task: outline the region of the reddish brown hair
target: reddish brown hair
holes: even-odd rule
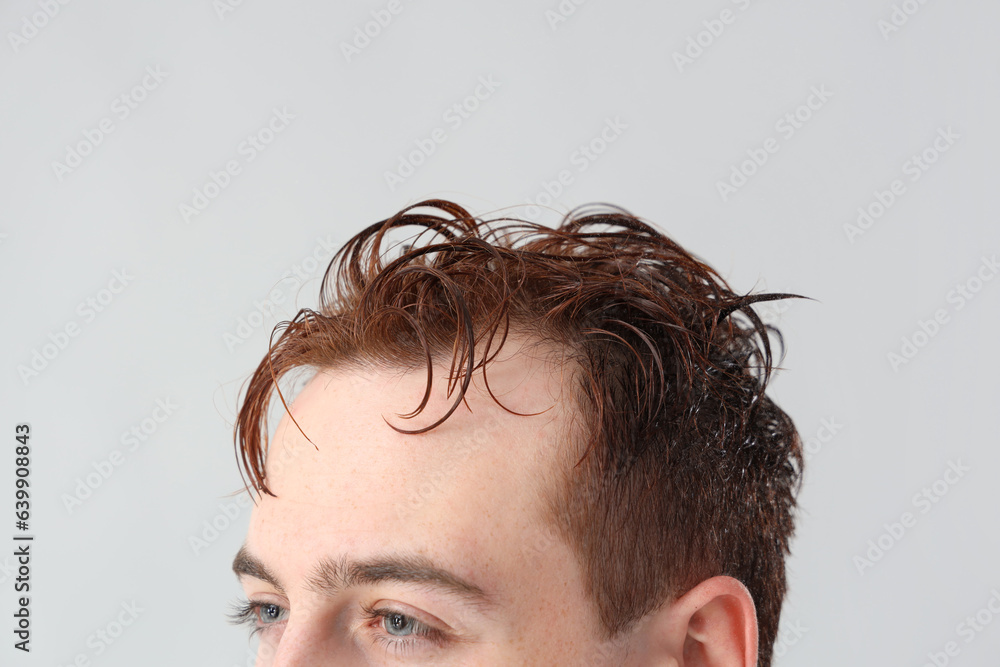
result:
[[[361,231],[338,251],[324,277],[318,311],[304,309],[274,331],[281,333],[251,378],[237,420],[235,436],[238,459],[256,491],[272,495],[265,477],[268,406],[281,378],[293,368],[339,368],[361,362],[400,368],[427,368],[425,401],[409,416],[421,413],[431,393],[433,361],[450,359],[449,390],[458,389],[452,408],[431,425],[414,433],[436,428],[458,407],[474,373],[484,372],[510,332],[524,333],[564,349],[576,372],[576,396],[581,423],[580,460],[554,488],[549,506],[557,529],[578,552],[593,600],[609,638],[633,627],[636,621],[710,576],[725,574],[743,581],[755,600],[760,631],[759,665],[768,666],[786,586],[785,567],[802,464],[800,441],[790,418],[764,393],[773,367],[770,339],[781,340],[779,331],[761,321],[751,303],[795,296],[786,294],[739,295],[711,268],[652,227],[620,209],[605,207],[573,211],[556,230],[506,217],[483,222],[449,201],[423,201]],[[390,230],[411,225],[424,229],[393,257],[387,248]]]

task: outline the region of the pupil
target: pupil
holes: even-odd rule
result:
[[[279,613],[276,605],[270,604],[264,607],[264,614],[270,621],[277,617],[278,613]]]
[[[395,634],[401,634],[399,635],[409,634],[411,623],[409,618],[401,614],[395,613],[388,616],[389,626],[389,631]]]

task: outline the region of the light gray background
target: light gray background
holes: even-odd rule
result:
[[[899,30],[884,29],[894,12],[893,1],[798,2],[563,2],[567,20],[556,22],[559,2],[411,1],[350,61],[341,50],[387,2],[243,2],[227,12],[209,0],[148,3],[76,0],[47,18],[39,2],[7,1],[0,8],[0,185],[0,282],[3,286],[3,374],[0,383],[0,542],[13,544],[13,425],[26,421],[33,427],[33,653],[12,650],[13,547],[0,546],[0,664],[66,666],[80,655],[100,665],[250,665],[245,632],[223,622],[228,603],[240,592],[228,568],[250,516],[226,494],[241,487],[230,440],[238,389],[264,353],[272,325],[315,303],[319,277],[331,250],[361,228],[429,195],[452,198],[480,213],[537,200],[564,169],[572,181],[554,201],[556,211],[593,200],[617,203],[654,223],[718,268],[736,288],[793,291],[818,299],[764,312],[785,329],[789,351],[772,392],[811,444],[777,665],[921,665],[954,640],[953,666],[995,665],[1000,651],[1000,621],[982,610],[1000,585],[996,351],[1000,281],[984,261],[1000,253],[997,219],[998,4],[981,2],[897,2]],[[439,127],[448,137],[403,183],[391,190],[384,176]],[[770,137],[780,148],[725,202],[717,186]],[[180,211],[232,159],[242,169],[204,210],[186,220]],[[845,228],[898,178],[905,189],[881,217],[851,240]],[[251,162],[238,148],[267,124],[276,107],[295,116]],[[916,182],[903,165],[949,128],[957,137]],[[72,512],[64,502],[116,449],[124,461]],[[55,166],[107,117],[114,128],[69,174]],[[731,20],[693,62],[678,68],[675,58],[726,9]],[[946,320],[906,363],[893,368],[889,360],[941,309]],[[35,377],[20,373],[70,322],[81,328]],[[775,124],[807,102],[813,88],[830,92],[827,98],[789,138]],[[609,118],[625,128],[583,172],[577,151],[598,137]],[[476,91],[481,76],[497,86],[457,128],[444,114]],[[283,302],[236,345],[227,340],[274,289]],[[913,496],[940,479],[952,462],[970,468],[932,505]],[[142,82],[148,67],[166,73],[124,119],[117,100]],[[139,617],[109,646],[93,639],[133,602]],[[881,538],[891,549],[861,572],[857,561]],[[156,425],[155,432],[131,452],[122,434]],[[978,612],[994,621],[970,636],[959,625]],[[916,519],[898,539],[883,534],[906,511]],[[959,309],[953,288],[968,282],[981,289]],[[159,399],[178,406],[162,424],[150,421]],[[118,294],[104,293],[116,270],[132,277]],[[92,320],[79,304],[113,297]],[[312,278],[304,287],[283,278],[298,267]]]

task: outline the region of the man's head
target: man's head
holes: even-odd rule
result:
[[[250,381],[237,423],[237,454],[259,497],[245,547],[234,564],[251,599],[269,604],[256,617],[272,665],[385,662],[421,664],[650,664],[671,658],[693,665],[768,663],[785,589],[784,565],[801,465],[800,445],[792,422],[764,393],[771,366],[769,331],[749,306],[768,297],[735,295],[714,271],[648,225],[619,210],[573,214],[556,230],[511,220],[482,223],[451,202],[433,201],[414,206],[357,234],[338,254],[327,273],[318,311],[302,310],[284,330]],[[317,372],[290,406],[269,444],[266,414],[280,380],[297,368]],[[411,224],[426,231],[392,256],[386,246],[392,229]]]

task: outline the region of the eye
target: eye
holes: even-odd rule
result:
[[[276,604],[270,603],[253,603],[256,616],[260,623],[266,625],[278,622],[285,619],[284,618],[288,611]]]
[[[408,636],[414,634],[423,635],[427,634],[428,628],[412,617],[396,612],[388,611],[382,618],[382,625],[389,634],[396,636]]]
[[[251,636],[259,632],[264,633],[288,618],[288,609],[278,604],[264,601],[242,600],[234,605],[234,611],[229,615],[230,622],[236,625],[245,625],[251,628]]]
[[[363,606],[372,640],[376,644],[390,649],[400,655],[418,653],[425,656],[427,651],[434,651],[448,645],[452,638],[448,632],[433,625],[434,620],[426,619],[415,611],[411,614],[410,607],[393,602],[393,606],[375,607]],[[406,607],[406,612],[401,608]]]

